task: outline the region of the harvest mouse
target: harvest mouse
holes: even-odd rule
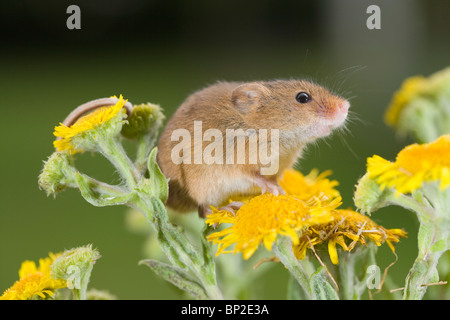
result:
[[[163,173],[169,179],[169,197],[165,205],[180,212],[198,209],[199,215],[204,217],[211,212],[210,205],[232,211],[240,206],[239,202],[229,203],[230,199],[270,192],[276,195],[284,192],[276,181],[286,169],[291,168],[300,156],[305,145],[319,138],[328,136],[332,130],[343,125],[346,119],[350,105],[348,101],[317,84],[304,80],[276,80],[272,81],[240,82],[219,82],[198,91],[189,96],[170,118],[159,139],[157,161]]]

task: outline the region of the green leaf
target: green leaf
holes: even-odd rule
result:
[[[433,224],[428,221],[430,219],[423,214],[422,214],[420,219],[420,223],[418,235],[418,244],[419,252],[418,256],[421,260],[424,257],[433,243],[434,231]]]
[[[214,228],[205,224],[203,228],[201,239],[202,243],[202,247],[203,259],[204,262],[203,267],[205,271],[207,276],[209,277],[211,281],[215,282],[216,275],[215,270],[215,261],[212,252],[211,248],[211,244],[207,240],[207,236],[211,231]]]
[[[446,239],[441,239],[437,241],[431,246],[431,251],[434,252],[444,251],[448,248]]]
[[[290,275],[288,279],[287,288],[287,299],[290,300],[307,300],[308,298],[305,294],[305,292],[296,279],[291,275]]]
[[[202,242],[203,258],[205,262],[205,266],[209,267],[212,266],[214,267],[215,262],[213,256],[211,252],[211,245],[207,240],[207,235],[213,230],[213,226],[209,226],[205,223],[204,228],[203,226],[202,236],[201,238]]]
[[[149,201],[150,201],[153,208],[153,214],[152,220],[158,231],[158,241],[166,249],[164,250],[173,263],[177,263],[178,267],[185,268],[193,265],[202,266],[204,263],[203,258],[196,248],[189,242],[184,233],[182,233],[169,221],[166,209],[161,200],[155,197],[150,197]]]
[[[124,194],[120,195],[114,194],[110,194],[103,192],[98,192],[94,190],[95,186],[92,181],[83,175],[78,172],[76,174],[76,181],[82,195],[85,199],[87,201],[93,205],[99,207],[115,205],[120,205],[128,203],[133,195],[134,194]]]
[[[208,299],[207,295],[204,288],[188,274],[181,269],[155,260],[148,259],[146,260],[141,260],[138,265],[146,265],[159,276],[171,283],[182,290],[188,293],[197,299],[201,299],[203,300]]]
[[[165,177],[161,170],[156,161],[157,147],[155,147],[151,152],[148,159],[147,165],[149,173],[150,186],[152,193],[156,196],[163,202],[167,201],[168,195],[168,181]]]
[[[319,300],[339,300],[338,294],[332,285],[328,282],[327,278],[328,276],[324,268],[320,267],[310,278],[310,285],[313,293],[314,299]]]

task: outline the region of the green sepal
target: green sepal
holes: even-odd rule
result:
[[[360,178],[356,186],[353,199],[355,204],[360,210],[363,214],[371,215],[371,213],[379,209],[388,205],[389,194],[393,192],[388,188],[382,190],[376,180],[370,177],[367,172],[362,178]]]
[[[159,276],[171,283],[180,289],[188,293],[195,298],[200,300],[204,300],[209,299],[207,295],[204,288],[187,273],[181,269],[155,260],[148,259],[146,260],[141,260],[138,265],[146,265],[154,272]]]
[[[315,273],[313,273],[310,279],[310,284],[314,299],[319,300],[339,300],[339,297],[334,287],[328,282],[327,277],[328,277],[324,268],[320,267]]]
[[[168,195],[168,181],[162,172],[156,160],[157,151],[157,147],[154,147],[151,152],[148,159],[147,165],[149,173],[150,186],[152,194],[159,198],[163,203],[167,201]]]

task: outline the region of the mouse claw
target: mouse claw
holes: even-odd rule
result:
[[[231,202],[225,206],[220,207],[216,210],[224,210],[229,212],[234,215],[236,215],[236,211],[245,203],[237,201],[233,201]],[[198,208],[198,213],[201,218],[206,218],[206,216],[212,213],[212,210],[210,206],[200,205]]]
[[[256,178],[255,181],[256,185],[261,188],[261,194],[270,193],[276,196],[281,195],[285,195],[286,193],[283,188],[276,183],[264,178]]]
[[[232,201],[234,202],[231,202],[227,205],[219,208],[219,210],[224,210],[229,212],[234,215],[236,215],[235,209],[236,211],[240,209],[244,203],[242,202],[236,201]]]

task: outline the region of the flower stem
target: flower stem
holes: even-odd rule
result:
[[[72,289],[73,295],[73,300],[87,300],[87,294],[86,294],[92,268],[90,270],[86,271],[86,275],[85,273],[80,280],[80,286],[79,288],[75,287]]]
[[[442,254],[448,250],[448,243],[449,231],[444,221],[440,221],[432,218],[426,214],[417,212],[420,223],[418,238],[418,246],[419,250],[418,255],[413,265],[408,274],[404,291],[403,299],[408,300],[418,300],[422,299],[426,291],[426,285],[430,283],[439,282],[439,276],[437,268],[438,261]],[[439,212],[435,212],[437,216],[443,216]]]
[[[200,253],[194,248],[181,232],[174,227],[168,220],[167,213],[163,203],[157,199],[150,199],[143,194],[135,203],[136,207],[147,216],[149,220],[158,232],[158,238],[161,248],[165,253],[173,264],[177,265],[183,268],[188,268],[197,276],[204,288],[209,298],[214,300],[223,299],[222,294],[217,286],[214,265],[210,265],[206,264]]]
[[[421,259],[418,257],[414,263],[407,277],[403,297],[404,300],[418,300],[422,299],[426,291],[426,285],[430,283],[437,282],[438,279],[437,266],[439,259],[443,252],[435,252],[430,254],[425,258]]]
[[[345,255],[344,261],[338,265],[339,267],[339,272],[341,283],[342,293],[343,299],[348,300],[359,300],[360,297],[356,291],[356,286],[355,282],[356,278],[355,273],[355,259],[353,255]]]
[[[418,235],[418,255],[414,263],[407,276],[403,295],[403,299],[408,300],[418,300],[422,299],[427,289],[426,285],[440,281],[437,269],[438,260],[444,252],[448,250],[449,225],[448,224],[448,209],[449,191],[439,191],[436,183],[432,185],[426,185],[423,189],[423,195],[426,200],[426,205],[423,201],[419,202],[414,198],[402,195],[391,202],[410,209],[416,212],[420,225]]]
[[[119,173],[126,182],[130,189],[134,189],[141,177],[140,173],[136,169],[134,165],[125,152],[121,144],[114,138],[109,137],[106,139],[100,139],[99,144],[101,149],[101,153],[115,166]]]
[[[145,172],[147,162],[149,155],[151,151],[151,147],[153,146],[155,141],[149,135],[145,135],[140,137],[139,138],[137,144],[137,150],[135,164],[136,167],[139,172]]]
[[[300,263],[293,253],[292,242],[289,238],[285,237],[279,237],[274,245],[273,245],[272,249],[275,254],[280,260],[283,264],[290,272],[293,277],[294,277],[305,292],[308,299],[312,299],[312,293],[309,281],[309,277]]]
[[[367,281],[370,275],[368,272],[370,266],[376,266],[375,255],[377,248],[373,243],[370,243],[366,246],[357,248],[354,252],[350,253],[343,252],[338,260],[342,260],[338,266],[339,270],[341,294],[344,300],[360,300],[362,295],[368,286]],[[357,271],[365,270],[365,272],[359,272]]]
[[[387,199],[387,201],[391,204],[398,205],[407,209],[412,210],[417,213],[424,213],[431,216],[434,216],[434,212],[432,208],[424,204],[420,203],[413,198],[412,197],[401,194],[398,196],[396,196],[392,193]]]

